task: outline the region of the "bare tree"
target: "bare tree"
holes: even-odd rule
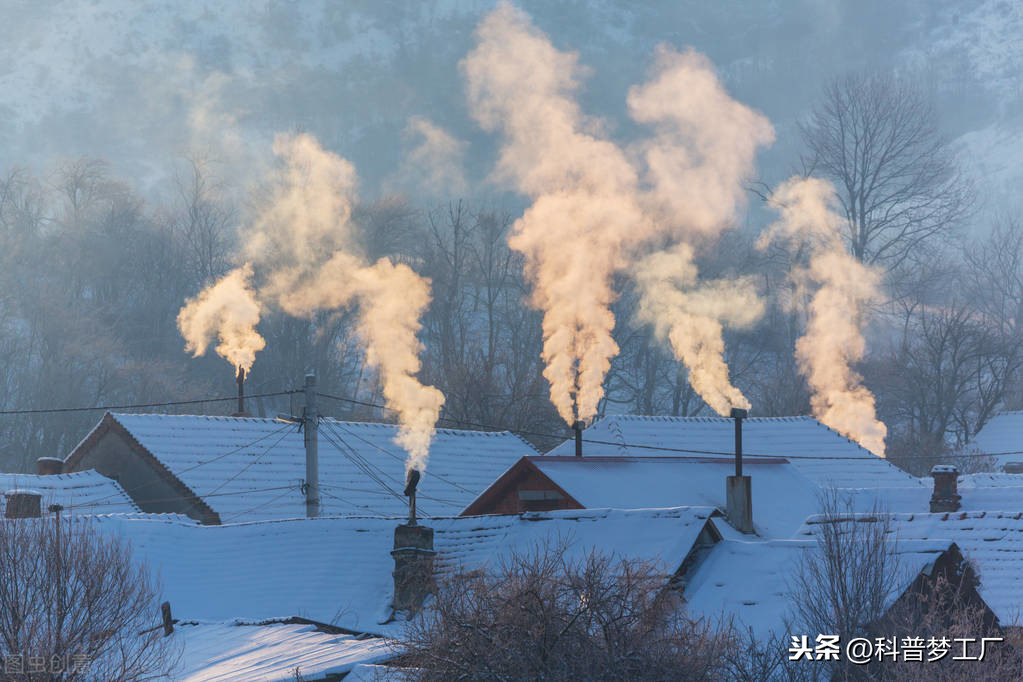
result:
[[[821,493],[819,522],[815,524],[815,535],[818,545],[817,550],[803,553],[789,585],[793,611],[790,631],[836,635],[842,643],[864,635],[870,626],[883,618],[896,594],[900,579],[896,544],[893,539],[890,516],[877,506],[870,515],[870,523],[857,520],[852,502],[835,489],[826,489]],[[834,663],[837,679],[861,679],[865,672],[844,658]]]
[[[891,270],[917,257],[928,244],[951,232],[967,214],[972,202],[972,190],[960,172],[937,127],[935,111],[922,92],[909,83],[889,75],[853,75],[835,80],[826,89],[822,100],[801,130],[808,151],[803,160],[804,174],[828,177],[835,185],[849,228],[847,236],[850,251],[861,261]]]
[[[175,181],[180,208],[173,220],[176,230],[184,242],[192,277],[200,287],[211,283],[226,272],[229,262],[230,230],[236,213],[225,198],[223,184],[212,174],[209,161],[194,157],[188,159],[188,172],[186,177],[177,176]]]
[[[159,621],[159,592],[145,567],[133,561],[129,545],[115,536],[99,533],[87,517],[61,518],[0,520],[0,655],[22,662],[23,674],[4,674],[4,680],[142,680],[167,675],[177,662],[175,648],[156,625]]]
[[[542,679],[547,680],[697,680],[733,679],[727,658],[734,636],[731,627],[688,618],[682,609],[677,593],[667,587],[667,577],[648,564],[593,553],[578,562],[568,559],[564,542],[542,544],[530,553],[513,553],[493,572],[458,573],[443,580],[428,610],[410,624],[403,647],[408,653],[400,662],[411,667],[410,678],[421,680],[473,679],[478,680]]]

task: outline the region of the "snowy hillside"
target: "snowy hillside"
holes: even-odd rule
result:
[[[46,165],[56,158],[87,154],[112,159],[118,172],[155,184],[165,177],[174,159],[197,150],[221,159],[240,181],[262,157],[275,131],[306,129],[357,164],[367,195],[382,186],[401,189],[394,176],[414,140],[404,133],[410,117],[422,116],[468,142],[469,177],[486,177],[493,145],[467,118],[458,63],[468,51],[475,24],[495,3],[489,0],[449,0],[415,3],[250,0],[246,2],[93,0],[10,3],[0,33],[0,135],[10,163]],[[1023,8],[1017,3],[995,0],[971,4],[908,2],[893,6],[881,2],[681,3],[651,0],[630,3],[596,0],[554,4],[530,0],[520,3],[561,48],[577,50],[592,74],[582,101],[591,113],[607,117],[616,134],[629,135],[623,113],[626,88],[644,77],[653,47],[662,41],[707,52],[737,96],[769,114],[780,134],[777,144],[761,160],[767,177],[791,170],[797,145],[794,122],[809,108],[826,78],[854,69],[929,66],[934,89],[958,98],[949,128],[974,153],[983,153],[983,140],[997,134],[1015,139],[998,168],[1012,166],[1020,149],[1019,136]],[[998,170],[993,179],[1002,185],[1014,179]]]

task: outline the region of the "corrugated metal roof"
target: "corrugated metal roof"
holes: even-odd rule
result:
[[[972,443],[979,451],[992,455],[1000,467],[1010,463],[1023,463],[1023,411],[1007,411],[999,414],[990,419],[984,427],[976,435]]]
[[[298,519],[206,526],[166,519],[100,517],[95,520],[101,530],[122,535],[131,542],[135,555],[160,574],[164,594],[177,618],[221,621],[240,619],[251,622],[297,615],[353,630],[392,635],[400,625],[388,623],[393,589],[393,531],[400,520],[375,518]],[[434,528],[437,568],[442,572],[498,565],[503,555],[511,550],[530,551],[546,542],[569,542],[571,557],[580,558],[594,548],[620,556],[659,562],[667,573],[676,570],[693,546],[714,510],[703,508],[674,509],[622,511],[592,510],[533,513],[523,515],[430,519],[429,526]]]
[[[36,491],[41,494],[41,510],[44,516],[50,514],[47,510],[50,504],[60,504],[64,509],[64,513],[78,512],[91,514],[133,512],[139,512],[138,508],[117,482],[92,470],[63,474],[41,475],[0,473],[0,493],[19,489]],[[0,494],[0,515],[5,510],[6,498]]]
[[[950,513],[893,514],[891,531],[900,542],[920,540],[956,543],[966,558],[974,562],[981,579],[979,592],[1004,625],[1014,623],[1023,613],[1023,592],[1018,584],[1023,573],[1023,511],[963,511]],[[801,536],[812,536],[819,519],[811,518],[800,532]]]
[[[819,485],[841,487],[879,487],[924,485],[919,480],[810,417],[747,418],[743,423],[743,451],[749,461],[757,455],[787,458],[805,476]],[[734,420],[720,417],[674,417],[614,415],[599,420],[584,431],[584,456],[653,456],[706,455],[732,458],[734,451]],[[570,440],[549,451],[550,455],[571,456],[574,452],[574,443]]]
[[[299,486],[305,477],[304,437],[297,425],[273,419],[202,416],[117,414],[112,415],[136,440],[220,515],[223,522],[305,516],[304,495]],[[407,513],[406,499],[402,494],[405,484],[405,452],[393,442],[398,427],[388,424],[345,422],[322,417],[320,424],[319,451],[320,515],[368,515],[395,516]],[[526,441],[510,433],[439,429],[432,443],[428,468],[419,488],[418,503],[420,515],[456,514],[522,455],[537,453]]]

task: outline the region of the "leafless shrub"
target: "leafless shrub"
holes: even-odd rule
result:
[[[567,558],[565,543],[547,543],[528,553],[511,554],[494,572],[457,573],[441,581],[431,605],[421,617],[411,623],[403,646],[409,653],[400,660],[414,680],[504,680],[533,679],[556,680],[705,680],[732,679],[727,656],[736,639],[731,627],[685,616],[677,592],[667,588],[667,577],[646,563],[592,553],[577,562]]]
[[[99,533],[87,519],[5,519],[0,519],[0,659],[6,664],[2,680],[144,680],[166,675],[176,663],[176,651],[159,626],[159,591],[144,566],[133,561],[127,544],[115,536]]]

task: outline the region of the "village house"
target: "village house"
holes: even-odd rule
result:
[[[1006,411],[998,414],[991,418],[976,435],[971,443],[973,453],[982,453],[989,456],[998,470],[1010,474],[1023,474],[1023,411]],[[1020,479],[1023,486],[1023,475]]]
[[[141,510],[154,513],[180,513],[207,524],[306,516],[307,449],[302,423],[269,418],[107,413],[63,461],[62,471],[94,470],[118,482]],[[348,422],[322,417],[318,421],[319,515],[399,516],[406,513],[406,501],[401,492],[405,485],[405,453],[393,442],[398,427],[391,424]],[[438,429],[430,449],[430,466],[419,489],[420,514],[441,516],[458,513],[503,471],[523,456],[537,452],[529,443],[512,433]]]

